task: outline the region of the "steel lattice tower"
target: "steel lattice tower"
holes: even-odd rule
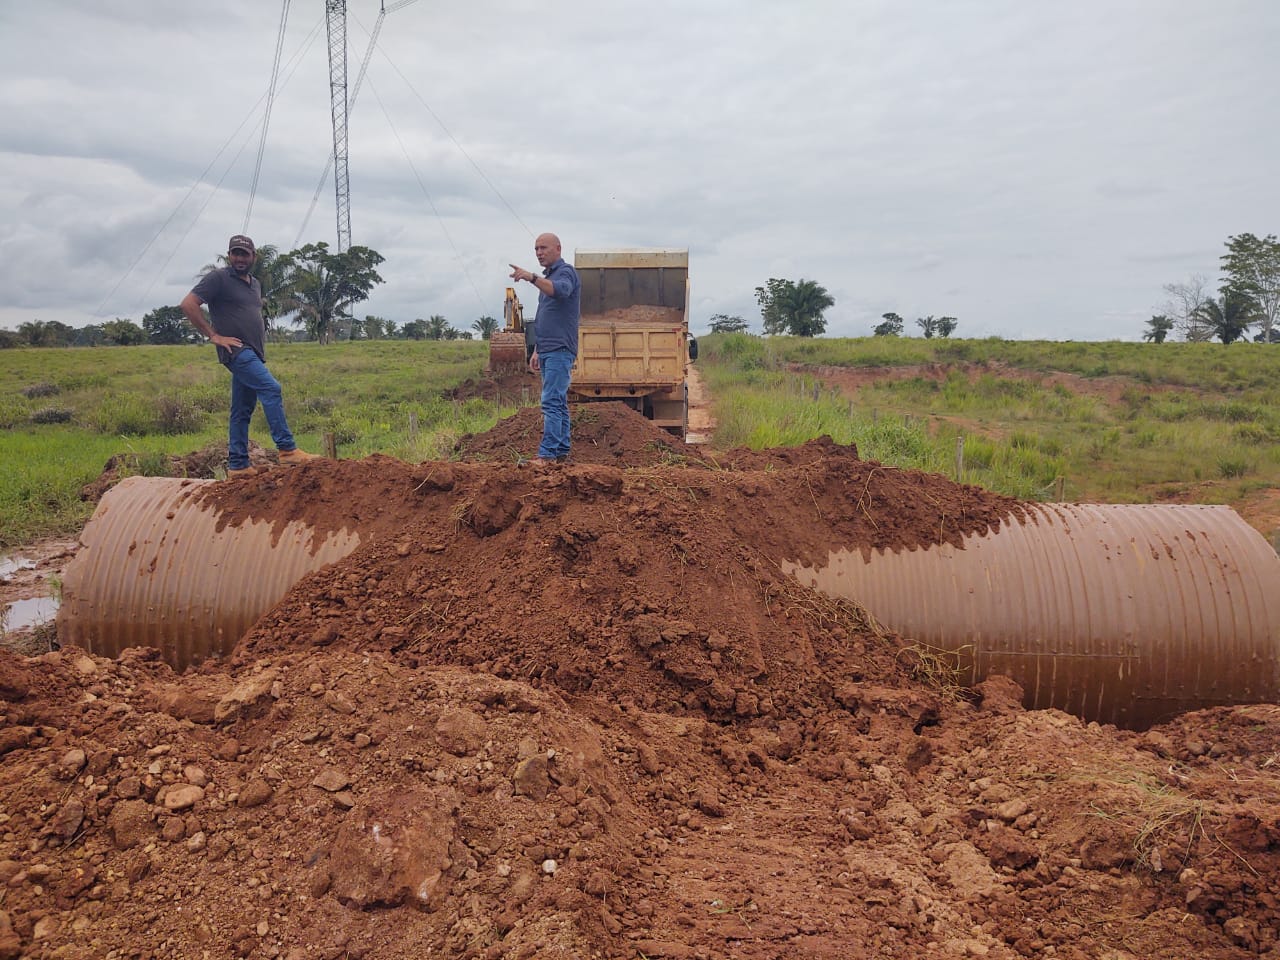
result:
[[[350,204],[350,191],[348,173],[348,109],[346,55],[346,0],[326,0],[333,139],[333,152],[337,223],[337,252],[343,252],[351,246]]]

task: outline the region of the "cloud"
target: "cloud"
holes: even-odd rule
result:
[[[356,310],[402,321],[441,312],[458,327],[499,309],[509,262],[531,263],[533,234],[553,228],[568,247],[688,246],[696,328],[720,312],[759,322],[753,290],[772,276],[815,279],[834,293],[830,335],[865,335],[884,312],[959,316],[962,336],[1138,337],[1163,284],[1216,270],[1219,245],[1233,232],[1275,233],[1280,216],[1270,167],[1280,136],[1266,120],[1279,73],[1266,40],[1280,31],[1280,7],[1263,0],[1238,0],[1221,9],[1187,0],[1084,1],[1053,7],[1003,0],[967,0],[925,9],[881,0],[849,4],[826,0],[627,4],[566,0],[550,14],[507,0],[477,5],[412,4],[387,15],[349,126],[353,238],[383,252],[385,285]],[[177,300],[244,222],[279,14],[247,0],[225,0],[216,13],[162,0],[67,1],[0,7],[0,107],[7,119],[0,160],[0,327],[39,317],[81,323],[143,312]],[[285,54],[249,228],[260,243],[334,238],[332,181],[307,217],[331,142],[322,4],[292,4]],[[348,74],[353,85],[379,5],[350,0]],[[50,37],[75,57],[48,57]]]

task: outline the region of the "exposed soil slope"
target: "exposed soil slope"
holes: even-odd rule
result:
[[[217,485],[207,495],[228,521],[305,519],[323,529],[355,524],[379,534],[349,558],[304,579],[257,624],[230,660],[176,675],[146,650],[110,662],[70,649],[31,659],[0,653],[0,957],[566,958],[1279,957],[1280,707],[1203,711],[1141,735],[1023,708],[1014,684],[996,677],[966,695],[922,682],[912,649],[871,629],[856,608],[823,599],[778,573],[779,557],[817,557],[827,544],[925,545],[1020,519],[1019,503],[933,476],[885,468],[822,439],[793,450],[705,459],[617,405],[576,417],[574,462],[559,468],[518,467],[504,450],[528,451],[529,411],[461,444],[464,461],[411,466],[384,458],[308,465]]]

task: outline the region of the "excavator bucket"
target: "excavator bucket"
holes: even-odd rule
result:
[[[498,331],[491,335],[490,342],[488,370],[494,374],[519,372],[525,370],[526,360],[525,335],[521,332]]]
[[[522,307],[513,288],[507,288],[504,306],[504,329],[493,333],[490,338],[489,361],[486,370],[492,375],[496,375],[522,372],[526,369],[528,358],[526,343],[527,332],[523,320]]]

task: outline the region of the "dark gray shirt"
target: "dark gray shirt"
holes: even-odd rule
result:
[[[262,314],[262,298],[260,282],[250,275],[248,283],[238,277],[230,266],[212,270],[199,281],[192,291],[208,307],[212,327],[218,335],[238,338],[246,347],[254,350],[261,359],[265,360],[264,338],[265,324]],[[220,363],[229,364],[234,352],[218,346],[217,350]]]

